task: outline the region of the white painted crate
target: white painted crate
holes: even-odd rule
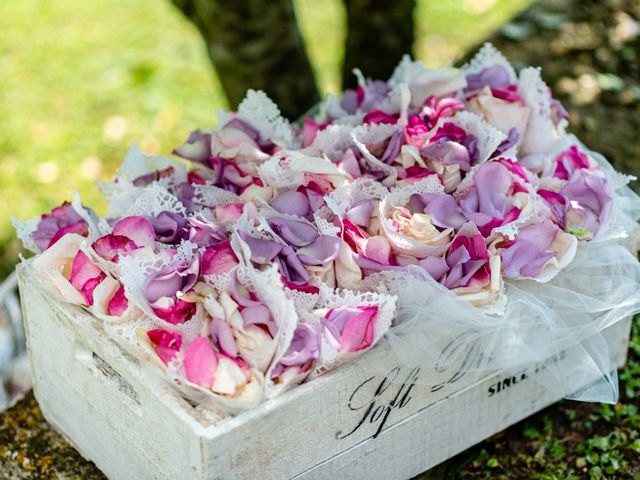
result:
[[[535,379],[549,374],[543,363],[526,368],[514,376],[498,372],[474,381],[467,375],[457,379],[454,372],[441,372],[442,377],[414,382],[421,374],[419,368],[410,369],[389,363],[395,358],[384,341],[354,363],[297,388],[253,410],[213,425],[206,415],[176,395],[168,385],[107,337],[98,321],[80,309],[53,300],[21,277],[21,289],[29,353],[35,381],[35,394],[46,418],[111,479],[310,479],[403,479],[415,476],[559,399],[559,395],[542,388]],[[630,319],[610,326],[604,333],[612,356],[618,366],[624,365],[628,342]],[[373,375],[360,365],[376,363],[389,375]],[[566,363],[575,351],[570,349],[548,362]],[[389,383],[389,378],[396,375],[408,381]]]

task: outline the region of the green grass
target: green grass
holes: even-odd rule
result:
[[[93,184],[94,180],[110,178],[133,141],[149,152],[168,153],[185,138],[191,129],[215,125],[214,109],[226,107],[226,101],[195,28],[166,0],[60,0],[54,1],[20,0],[0,2],[0,210],[0,278],[4,277],[16,262],[19,246],[9,222],[9,217],[30,218],[69,198],[74,190],[79,191],[84,201],[102,213],[105,206]],[[442,65],[479,41],[527,4],[528,0],[462,0],[458,2],[423,1],[418,2],[415,14],[417,39],[416,52],[430,65]],[[345,13],[341,1],[295,0],[296,9],[321,91],[338,91],[345,30]]]

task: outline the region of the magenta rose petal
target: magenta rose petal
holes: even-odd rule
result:
[[[127,298],[125,294],[125,290],[123,286],[120,286],[113,296],[109,301],[107,307],[107,311],[109,315],[114,316],[121,316],[128,308],[129,303]]]
[[[171,332],[161,329],[154,329],[147,331],[147,335],[153,346],[157,355],[166,366],[174,357],[179,350],[182,344],[182,337],[179,333]]]

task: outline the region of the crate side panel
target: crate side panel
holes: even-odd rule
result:
[[[423,471],[494,433],[499,429],[559,399],[562,395],[550,393],[538,384],[550,373],[544,362],[524,368],[504,378],[506,388],[522,391],[526,402],[519,398],[507,404],[508,395],[493,394],[478,421],[488,423],[474,427],[479,435],[468,435],[463,431],[458,442],[453,436],[456,432],[443,429],[427,438],[413,430],[398,429],[403,432],[394,437],[390,432],[407,419],[419,418],[437,404],[446,404],[458,392],[477,389],[480,397],[487,394],[482,382],[494,382],[503,374],[491,374],[482,379],[475,379],[471,376],[458,377],[455,370],[440,373],[440,377],[416,380],[421,374],[418,366],[409,368],[389,363],[395,357],[382,346],[364,360],[387,366],[387,374],[371,375],[372,368],[362,372],[357,363],[342,369],[328,381],[310,385],[298,397],[294,396],[285,404],[265,405],[261,414],[229,431],[224,436],[205,445],[210,478],[291,478],[308,469],[310,465],[318,465],[360,445],[353,461],[370,453],[384,463],[394,464],[415,449],[422,451],[420,463],[411,458],[415,472]],[[614,359],[619,363],[624,360],[630,322],[624,321],[610,327],[605,335]],[[576,354],[577,348],[565,351],[560,358],[548,359],[553,363],[564,362],[568,364],[571,356]],[[403,478],[372,463],[369,472],[373,476],[382,471],[394,478]],[[498,421],[489,415],[497,405],[504,414]],[[385,436],[392,439],[388,447],[378,447]],[[354,467],[355,474],[361,474],[367,463]],[[453,410],[441,410],[439,415],[459,415]],[[334,465],[326,472],[343,474],[345,470],[333,472]],[[389,382],[392,377],[400,378],[400,382]],[[467,419],[460,425],[471,425]],[[288,452],[285,456],[273,452]],[[434,430],[423,425],[429,433]]]
[[[477,443],[550,405],[559,399],[559,395],[540,386],[540,382],[549,372],[542,363],[523,370],[521,376],[499,373],[469,388],[464,389],[396,423],[376,438],[370,438],[294,477],[297,480],[308,480],[330,478],[340,478],[346,480],[365,478],[403,479],[412,477],[431,468]],[[624,363],[627,349],[630,324],[630,318],[608,328],[604,333],[610,349],[611,358],[620,366]],[[550,360],[560,364],[567,363],[572,353],[569,349],[563,358]]]
[[[46,418],[68,438],[85,457],[93,461],[110,478],[154,479],[177,478],[202,478],[203,465],[198,431],[159,400],[164,391],[139,382],[136,377],[136,364],[128,364],[125,356],[116,359],[112,348],[100,349],[94,344],[107,344],[106,335],[91,326],[92,318],[87,314],[87,325],[79,329],[73,328],[73,323],[56,306],[50,304],[33,286],[21,285],[21,294],[25,306],[29,353],[34,375],[35,394]],[[91,336],[95,337],[91,343],[87,340]],[[126,372],[122,377],[119,372]]]

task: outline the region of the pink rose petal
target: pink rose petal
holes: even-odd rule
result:
[[[232,203],[231,204],[221,205],[216,206],[215,209],[216,220],[219,222],[234,222],[238,220],[242,214],[244,203]]]
[[[161,319],[174,325],[183,323],[191,319],[196,312],[196,304],[179,299],[177,299],[174,305],[168,308],[152,307],[153,312]]]
[[[75,233],[85,237],[88,235],[88,226],[86,222],[78,223],[66,226],[57,231],[51,239],[47,247],[48,248],[54,244],[63,236],[69,233]]]
[[[363,254],[368,258],[385,265],[391,265],[391,248],[387,238],[380,236],[372,236],[367,240]]]
[[[127,237],[120,235],[109,234],[100,238],[91,244],[95,253],[106,260],[117,263],[121,252],[125,252],[135,250],[139,248],[135,243],[135,242]]]
[[[107,276],[102,270],[89,260],[89,259],[80,249],[73,260],[71,274],[69,280],[73,287],[80,291],[83,295],[86,301],[89,306],[93,305],[93,291],[98,284]]]
[[[124,218],[115,224],[112,231],[112,235],[121,235],[131,240],[139,247],[153,247],[155,243],[155,232],[152,224],[147,218],[140,216],[131,216]]]
[[[205,275],[220,275],[228,272],[238,264],[238,260],[231,246],[230,241],[226,241],[208,247],[203,254],[201,266],[201,273]]]
[[[210,389],[213,384],[218,363],[218,356],[212,347],[211,343],[206,337],[200,336],[187,346],[184,359],[184,368],[187,379],[191,382],[204,388]]]
[[[378,306],[368,306],[366,307],[359,307],[360,313],[352,317],[346,324],[342,333],[340,344],[340,352],[356,352],[367,348],[371,346],[373,342],[374,332],[374,321],[378,311]]]

